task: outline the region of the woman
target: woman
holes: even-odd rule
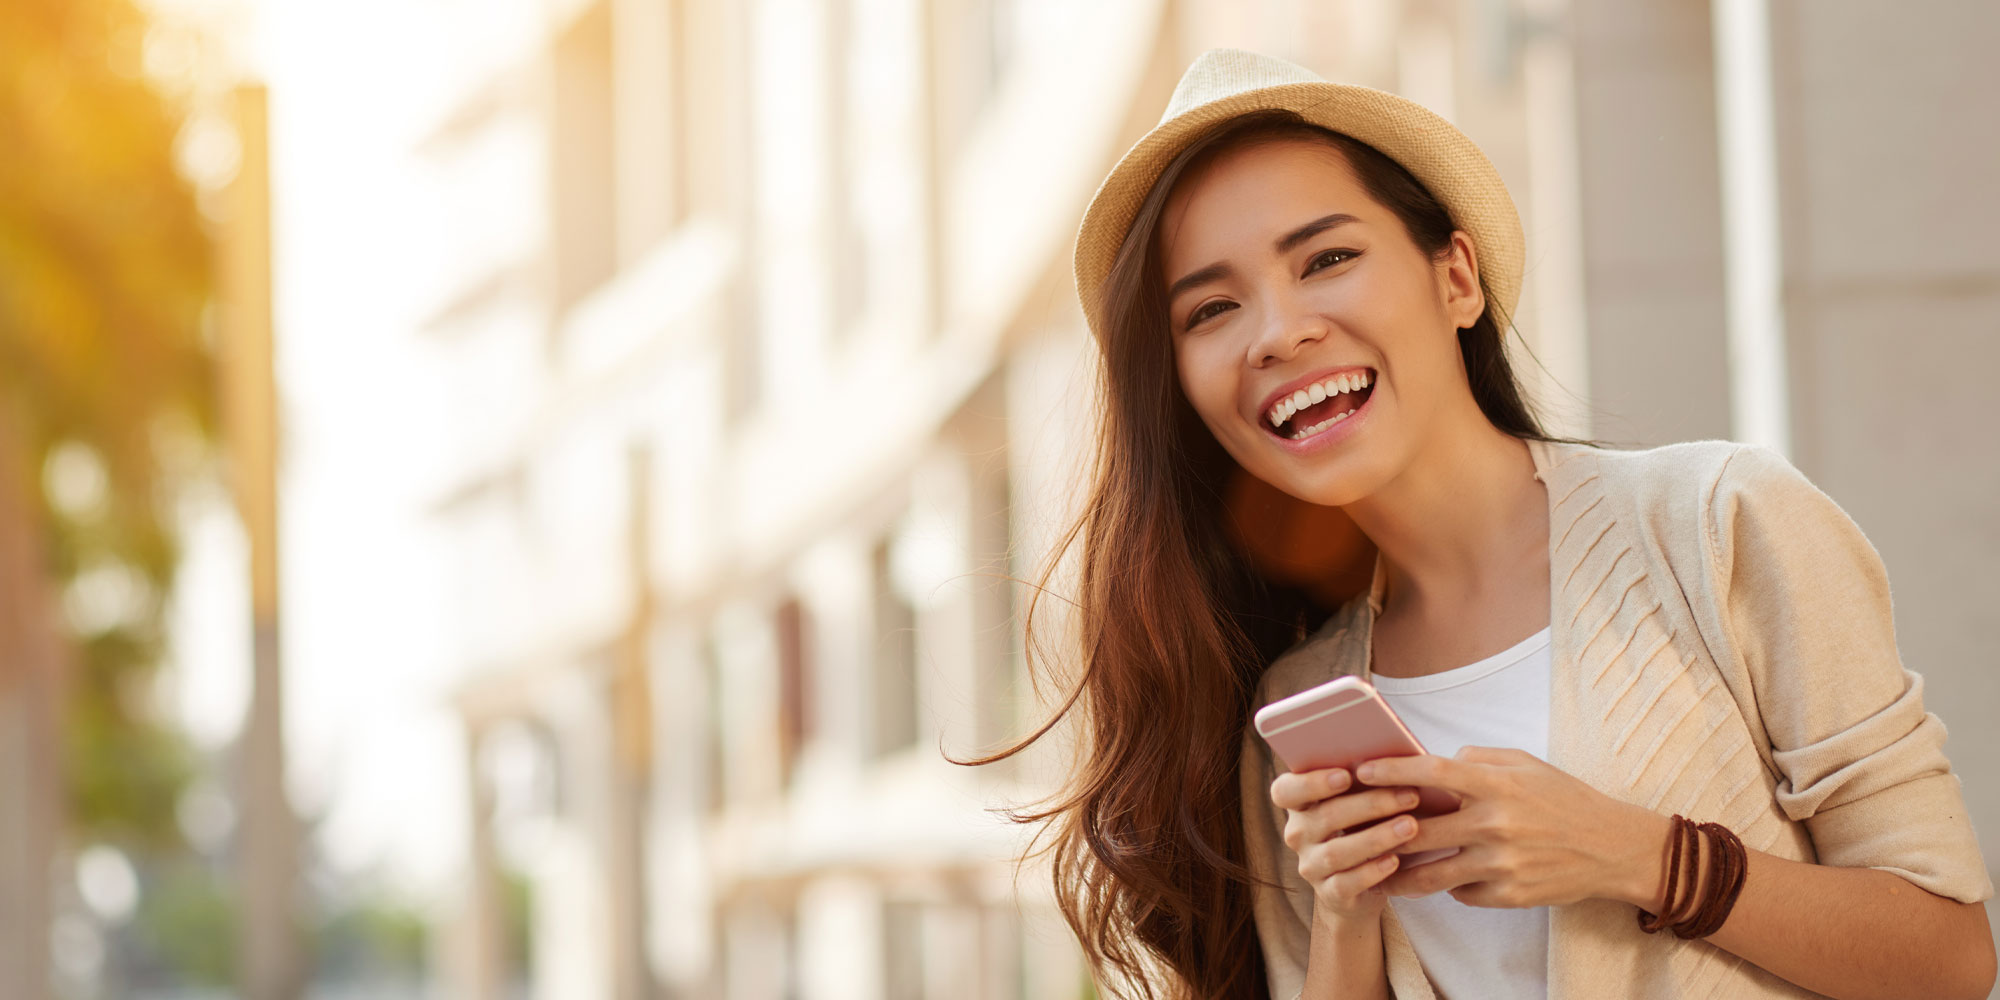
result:
[[[1628,453],[1549,439],[1522,401],[1500,340],[1520,287],[1524,242],[1510,198],[1483,154],[1447,123],[1411,103],[1242,52],[1217,51],[1190,67],[1159,126],[1132,148],[1097,193],[1077,239],[1078,292],[1103,353],[1101,452],[1091,502],[1069,538],[1080,543],[1081,670],[1067,702],[1086,713],[1078,770],[1049,810],[1057,896],[1101,978],[1131,994],[1203,997],[1986,996],[1995,953],[1982,906],[1990,884],[1918,678],[1899,666],[1881,562],[1845,514],[1773,453],[1715,442]],[[1258,706],[1346,673],[1372,679],[1433,752],[1341,770],[1283,774],[1246,724]],[[1452,791],[1462,808],[1421,822],[1398,816],[1417,785]],[[1402,868],[1397,855],[1445,848],[1456,855]]]

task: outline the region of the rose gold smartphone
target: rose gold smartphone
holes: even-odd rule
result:
[[[1299,772],[1339,767],[1350,771],[1361,762],[1382,757],[1415,755],[1427,752],[1371,684],[1351,676],[1344,676],[1263,707],[1255,715],[1255,727],[1290,771]],[[1454,811],[1461,805],[1455,795],[1441,789],[1420,787],[1418,805],[1409,812],[1421,819]],[[1405,865],[1419,864],[1455,854],[1457,848],[1444,848],[1401,856]]]

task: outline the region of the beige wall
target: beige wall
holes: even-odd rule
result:
[[[1610,442],[1642,445],[1730,436],[1722,227],[1711,34],[1706,5],[1663,0],[1576,0],[1573,17],[1580,192],[1593,437]]]
[[[2000,92],[2000,5],[1939,1],[1891,6],[1856,0],[1778,0],[1771,9],[1795,462],[1849,511],[1880,550],[1890,572],[1904,662],[1927,677],[1927,703],[1950,728],[1949,752],[1960,773],[1990,869],[2000,869],[2000,700],[2000,661],[1992,632],[2000,610],[2000,452],[1992,435],[2000,423],[2000,237],[2000,114],[1993,105]]]

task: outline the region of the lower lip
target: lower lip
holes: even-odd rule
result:
[[[1371,391],[1367,400],[1334,425],[1306,438],[1295,440],[1268,432],[1264,432],[1281,447],[1295,455],[1308,455],[1334,447],[1359,432],[1358,425],[1366,419],[1371,411],[1376,391]]]

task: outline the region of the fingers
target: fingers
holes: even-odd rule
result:
[[[1419,802],[1418,792],[1415,788],[1391,787],[1360,790],[1328,800],[1315,806],[1307,814],[1330,830],[1348,830],[1413,809]]]
[[[1406,816],[1395,821],[1378,825],[1356,833],[1342,836],[1310,846],[1299,853],[1301,875],[1311,881],[1321,881],[1365,864],[1383,855],[1395,853],[1401,844],[1415,834],[1415,821]]]
[[[1346,870],[1335,873],[1320,883],[1323,892],[1350,904],[1366,893],[1376,888],[1397,870],[1400,860],[1396,854],[1386,853]]]
[[[1413,854],[1448,847],[1464,847],[1490,839],[1489,820],[1475,807],[1425,818],[1417,835],[1401,850]]]
[[[1501,748],[1478,746],[1465,746],[1455,755],[1455,759],[1472,763],[1499,765],[1517,764],[1540,759],[1527,752],[1516,748]]]
[[[1342,837],[1345,832],[1409,810],[1418,802],[1415,789],[1399,788],[1382,788],[1352,792],[1318,802],[1304,810],[1289,812],[1284,834],[1286,843],[1301,854],[1307,847]],[[1379,851],[1346,857],[1338,867],[1344,868]],[[1372,833],[1388,824],[1380,824],[1365,832]]]
[[[1403,869],[1381,883],[1382,890],[1388,895],[1415,898],[1441,891],[1449,891],[1480,880],[1488,875],[1479,852],[1475,849],[1466,849],[1453,856]]]
[[[1395,870],[1399,863],[1396,852],[1418,829],[1414,818],[1405,816],[1355,833],[1337,837],[1319,844],[1308,845],[1299,855],[1299,872],[1303,878],[1342,899],[1350,901],[1379,884]]]
[[[1348,790],[1351,785],[1350,774],[1344,769],[1332,768],[1316,771],[1280,774],[1272,783],[1271,796],[1273,803],[1280,808],[1295,811],[1303,811],[1318,803]]]
[[[1325,771],[1280,775],[1272,782],[1272,802],[1288,810],[1283,840],[1297,854],[1299,874],[1314,886],[1316,895],[1324,904],[1343,912],[1363,913],[1381,905],[1381,895],[1373,891],[1400,866],[1395,850],[1418,833],[1419,826],[1412,816],[1402,815],[1418,803],[1417,789],[1395,787],[1354,789],[1346,771],[1331,769]]]
[[[1356,770],[1356,779],[1364,784],[1373,786],[1408,785],[1439,788],[1465,796],[1482,796],[1489,793],[1493,781],[1485,769],[1491,765],[1432,755],[1379,758],[1363,763]]]

